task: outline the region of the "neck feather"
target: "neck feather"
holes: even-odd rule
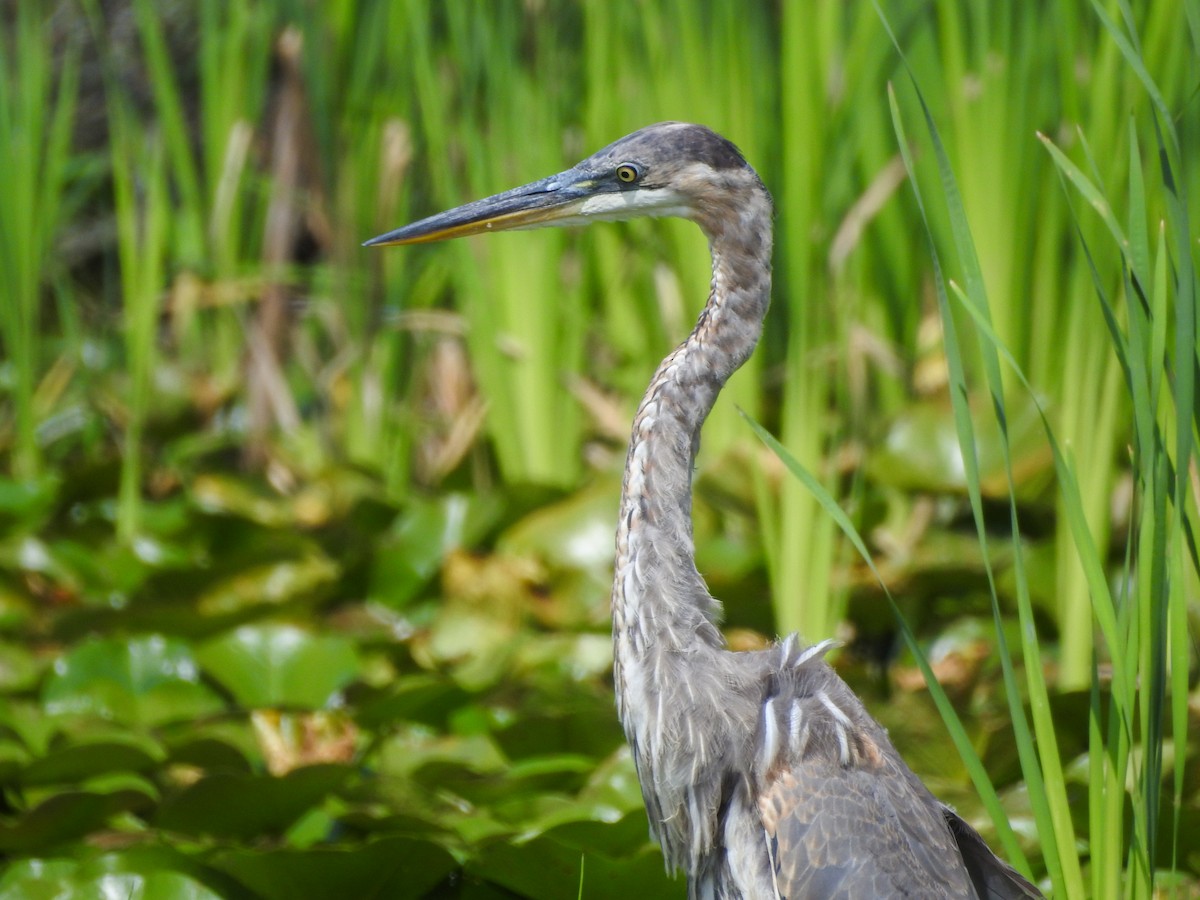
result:
[[[726,380],[748,359],[759,338],[770,295],[771,209],[769,196],[760,189],[717,225],[699,219],[708,236],[712,255],[712,278],[709,298],[692,333],[661,364],[643,398],[635,418],[625,471],[617,536],[617,559],[613,595],[614,635],[618,667],[622,658],[638,657],[651,650],[685,649],[699,639],[714,647],[724,643],[715,625],[720,606],[710,595],[695,566],[691,516],[693,466],[701,428]]]

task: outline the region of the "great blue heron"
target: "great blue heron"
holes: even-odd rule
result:
[[[420,243],[485,232],[654,216],[679,216],[696,222],[709,239],[713,265],[710,295],[693,331],[659,366],[634,419],[620,503],[612,607],[617,708],[637,767],[650,825],[669,867],[686,871],[692,898],[1039,897],[1036,888],[992,853],[977,833],[924,787],[853,692],[823,659],[830,642],[804,648],[793,635],[765,651],[731,652],[717,626],[720,608],[695,567],[691,517],[691,478],[701,427],[726,379],[749,357],[759,338],[771,291],[772,201],[761,180],[732,143],[702,125],[663,123],[638,130],[559,174],[428,218],[367,241],[367,246]]]

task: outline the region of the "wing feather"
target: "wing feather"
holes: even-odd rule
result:
[[[884,732],[841,679],[822,660],[805,661],[768,677],[759,734],[781,746],[771,754],[758,744],[755,796],[777,897],[783,900],[815,898],[916,897],[933,899],[982,897],[995,900],[1041,896],[1031,884],[992,854],[978,834],[929,792],[896,752]],[[788,717],[768,722],[766,716]]]

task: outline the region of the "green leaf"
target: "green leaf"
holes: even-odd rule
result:
[[[23,785],[41,785],[73,783],[101,774],[113,772],[144,772],[154,768],[162,757],[148,752],[141,741],[110,738],[106,740],[88,740],[56,747],[27,766],[19,777]]]
[[[17,628],[32,618],[35,607],[25,591],[19,589],[6,578],[0,576],[0,629],[8,630]]]
[[[190,766],[209,771],[220,771],[240,773],[250,773],[251,765],[243,751],[233,742],[189,730],[185,738],[169,748],[169,759],[172,764]]]
[[[81,837],[101,828],[117,813],[125,811],[146,811],[154,802],[142,790],[118,790],[110,792],[73,791],[54,795],[25,813],[11,823],[0,823],[0,852],[22,854],[42,852],[55,846]]]
[[[402,733],[383,742],[375,761],[380,774],[394,780],[417,778],[443,786],[453,781],[461,781],[465,784],[482,775],[493,775],[505,772],[510,764],[492,740],[486,735],[431,737],[419,732],[410,734]]]
[[[228,773],[216,773],[203,778],[163,802],[154,818],[155,827],[184,834],[245,841],[266,834],[281,834],[301,816],[344,782],[353,770],[347,766],[324,764],[297,769],[282,777]]]
[[[496,543],[499,550],[518,555],[534,555],[556,568],[589,570],[611,577],[613,550],[611,544],[612,523],[619,503],[619,483],[613,479],[603,479],[580,491],[575,492],[558,502],[540,507],[510,526]]]
[[[38,676],[38,665],[33,654],[23,647],[12,643],[0,643],[0,692],[6,693],[26,690],[36,683]]]
[[[68,900],[74,891],[73,878],[79,863],[70,859],[24,859],[13,862],[0,877],[0,900]]]
[[[575,893],[579,880],[581,849],[586,857],[586,873],[581,894],[582,898],[623,900],[630,897],[682,897],[687,893],[683,881],[673,881],[664,871],[661,852],[644,841],[638,852],[628,856],[612,857],[579,847],[554,831],[524,844],[497,844],[484,851],[478,860],[468,863],[467,872],[497,883],[521,896],[541,900],[555,900]]]
[[[449,551],[477,540],[495,522],[501,507],[494,501],[482,501],[469,494],[452,493],[433,500],[418,500],[410,504],[399,518],[393,530],[378,541],[370,575],[369,598],[392,608],[400,608],[414,598],[436,575]]]
[[[414,658],[429,668],[454,666],[455,679],[468,690],[480,690],[500,682],[510,670],[513,656],[519,649],[523,636],[516,622],[496,615],[494,609],[480,609],[453,603],[440,609],[432,628],[413,644]]]
[[[316,636],[294,625],[270,623],[244,626],[208,642],[198,650],[197,657],[206,672],[228,690],[243,708],[285,707],[322,708],[329,704],[337,693],[357,677],[359,670],[358,657],[352,642],[340,636]]]
[[[867,464],[872,478],[882,484],[910,491],[967,493],[967,467],[957,435],[953,410],[944,404],[919,402],[911,404],[890,423],[882,441],[871,450]],[[1019,497],[1036,497],[1046,485],[1052,472],[1049,453],[1044,448],[1038,407],[1022,394],[1006,401],[1008,437],[1014,454],[1014,471],[1020,474],[1016,487]],[[990,497],[1007,497],[1009,486],[1005,473],[1004,455],[1000,445],[1002,437],[994,419],[989,417],[976,427],[976,446],[982,493]]]
[[[258,852],[242,849],[219,853],[211,859],[211,865],[236,879],[264,900],[290,900],[301,897],[311,900],[339,900],[352,897],[418,898],[424,896],[456,868],[456,861],[445,849],[429,841],[390,837],[349,849],[334,848]]]
[[[968,391],[962,352],[949,302],[941,262],[894,91],[889,85],[889,104],[899,147],[930,242],[930,253],[936,276],[935,289],[942,322],[952,401],[966,472],[968,491],[977,533],[985,560],[989,560],[978,467],[975,430],[966,401]],[[910,78],[933,145],[944,199],[950,215],[951,229],[973,305],[985,320],[990,315],[982,275],[965,209],[942,140],[918,82],[888,22],[876,3],[876,8]],[[1023,771],[1037,802],[1040,834],[1055,834],[1051,813],[1044,802],[1043,777],[1023,709],[1020,705],[1012,659],[1000,623],[999,601],[990,564],[988,570],[1001,666],[1013,727],[1018,731]],[[917,656],[925,677],[996,828],[1007,855],[1026,875],[1030,871],[987,775],[948,704],[926,663]],[[1003,436],[1003,395],[995,352],[981,354],[997,420]],[[1046,862],[1056,886],[1061,886],[1060,846],[1054,841],[1045,842]],[[1013,531],[1014,565],[1022,566],[1014,498],[1010,497],[1010,520]],[[1026,598],[1019,601],[1023,635],[1033,635]],[[1035,642],[1024,641],[1030,671],[1039,668]],[[1011,484],[1012,469],[1006,439],[1000,444],[1006,458],[1006,470]],[[1067,868],[1077,876],[1072,881],[1078,882],[1078,867],[1072,856]],[[906,643],[916,648],[905,626]]]
[[[12,526],[25,529],[36,527],[52,509],[61,486],[61,477],[56,473],[47,473],[36,477],[24,479],[13,479],[0,476],[0,530]]]
[[[94,900],[101,897],[122,900],[232,900],[239,897],[236,886],[223,883],[223,879],[179,853],[163,848],[137,848],[130,851],[106,854],[90,859],[26,859],[13,862],[0,878],[0,900]]]
[[[229,515],[246,519],[270,528],[285,528],[296,524],[289,502],[276,493],[261,489],[242,478],[216,473],[207,473],[194,479],[191,493],[194,502],[207,513]]]
[[[314,549],[301,557],[276,560],[260,565],[237,570],[208,589],[199,600],[198,608],[204,615],[217,615],[237,612],[245,608],[268,604],[278,605],[311,596],[318,596],[334,582],[340,573],[339,566],[323,554]]]
[[[110,638],[87,641],[56,660],[42,692],[45,713],[58,716],[87,714],[130,724],[149,726],[210,715],[224,707],[215,693],[200,681],[199,668],[187,644],[177,639],[154,635],[143,635],[126,640]]]
[[[422,673],[398,678],[379,696],[366,702],[355,702],[356,712],[355,719],[361,727],[378,730],[399,721],[420,722],[444,728],[449,713],[469,703],[471,696],[456,685],[442,677]]]

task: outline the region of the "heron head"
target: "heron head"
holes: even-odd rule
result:
[[[422,243],[494,231],[586,224],[595,221],[616,221],[645,216],[673,216],[694,219],[711,235],[726,216],[735,216],[747,190],[767,194],[756,174],[732,143],[704,126],[669,122],[648,126],[617,141],[563,172],[439,214],[368,240],[364,246]]]

